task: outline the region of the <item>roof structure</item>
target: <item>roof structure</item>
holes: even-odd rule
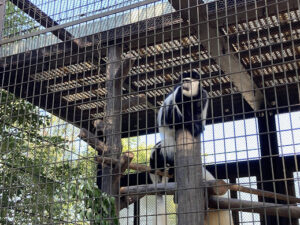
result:
[[[126,6],[127,13],[115,14],[125,9],[120,8],[61,24],[53,22],[44,24],[45,29],[38,30],[35,36],[14,37],[1,40],[0,77],[2,81],[2,87],[44,109],[77,126],[89,129],[91,120],[104,117],[105,95],[105,77],[107,48],[112,45],[121,44],[124,53],[123,58],[130,56],[135,62],[127,77],[123,88],[124,100],[129,99],[139,94],[145,96],[146,100],[124,109],[122,120],[124,136],[141,134],[154,132],[156,128],[156,111],[162,103],[166,95],[174,88],[181,73],[193,69],[201,74],[201,83],[209,93],[210,103],[208,123],[250,117],[261,110],[257,104],[284,112],[299,109],[300,10],[296,0],[258,0],[254,1],[234,0],[223,0],[206,4],[195,3],[194,9],[199,13],[205,12],[203,20],[189,21],[184,17],[185,11],[176,9],[176,4],[171,6],[169,2],[160,2],[160,12],[155,12],[156,4],[151,4],[148,9],[145,2],[156,2],[152,1],[136,2],[142,7],[138,13],[145,16],[134,21],[130,20],[133,10],[131,5]],[[225,68],[223,57],[229,55],[243,73],[236,73],[234,68]],[[214,50],[210,39],[223,40],[224,47]],[[201,31],[216,32],[216,36],[201,36]],[[266,101],[261,103],[258,96],[263,96]],[[114,24],[117,19],[118,25],[114,27],[109,24]],[[206,31],[197,28],[207,27]],[[47,18],[41,12],[41,18]]]

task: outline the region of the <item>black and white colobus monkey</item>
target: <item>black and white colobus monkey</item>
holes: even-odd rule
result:
[[[187,130],[196,138],[200,138],[200,134],[204,131],[204,127],[206,123],[206,119],[208,106],[208,94],[202,87],[200,83],[200,75],[195,72],[188,72],[182,74],[181,84],[175,88],[173,92],[167,96],[159,111],[157,120],[161,138],[161,142],[157,143],[152,150],[150,160],[150,167],[153,169],[159,169],[163,171],[164,169],[169,168],[168,173],[174,175],[174,163],[176,140],[176,131],[183,129]],[[230,212],[226,211],[217,212],[209,213],[206,223],[208,225],[228,225],[232,224],[232,220]],[[159,195],[157,197],[157,212],[158,216],[154,219],[154,224],[161,225],[167,225],[166,208],[165,196]],[[163,183],[168,182],[168,178],[152,174],[150,176],[153,183]],[[208,180],[215,180],[212,174],[204,168],[203,173],[203,179]]]

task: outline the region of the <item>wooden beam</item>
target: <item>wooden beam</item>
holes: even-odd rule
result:
[[[29,0],[9,0],[21,10],[25,13],[27,14],[33,19],[39,23],[46,28],[48,28],[59,25],[59,23],[54,20]],[[66,29],[62,28],[63,29],[59,29],[52,31],[52,34],[59,38],[60,40],[64,41],[68,41],[72,40],[74,42],[72,42],[74,46],[73,47],[80,45],[80,39],[73,40],[74,36],[69,32]]]
[[[198,7],[198,3],[197,0],[191,0],[187,1],[181,0],[169,0],[173,7],[177,10],[181,10],[181,16],[185,21],[189,21],[193,25],[197,24],[197,30],[199,41],[208,51],[209,55],[219,64],[224,73],[229,75],[232,81],[244,98],[248,103],[255,111],[260,108],[263,100],[263,95],[262,93],[249,75],[245,70],[244,66],[241,64],[239,59],[232,54],[230,44],[222,37],[220,38],[221,35],[217,27],[212,27],[209,22],[202,22],[207,21],[208,17],[208,13],[206,8],[202,7]]]

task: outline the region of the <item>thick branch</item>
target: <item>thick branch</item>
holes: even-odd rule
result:
[[[287,205],[278,204],[262,202],[257,202],[227,198],[220,197],[214,196],[210,196],[209,199],[209,207],[211,208],[224,209],[229,209],[232,211],[240,211],[245,212],[260,213],[275,216],[280,216],[290,218],[288,217],[295,218],[300,218],[300,207]]]
[[[175,182],[172,182],[168,183],[162,183],[154,184],[142,185],[123,187],[120,188],[120,194],[129,195],[143,195],[148,194],[146,195],[153,194],[168,194],[172,195],[173,194],[178,190],[177,186]],[[212,195],[223,195],[227,192],[226,183],[222,180],[215,180],[213,181],[206,181],[204,182],[205,188],[207,188],[209,194]]]
[[[300,203],[300,198],[296,198],[296,197],[283,194],[280,194],[268,191],[264,191],[262,190],[245,187],[234,184],[228,186],[228,189],[235,191],[238,191],[246,193],[255,194],[262,197],[272,198],[274,199],[286,201],[291,204],[296,203]]]
[[[103,152],[107,152],[108,148],[105,144],[101,141],[93,134],[86,129],[84,128],[83,127],[80,131],[79,135],[78,135],[81,139],[85,141],[92,147],[96,150],[97,150],[100,155],[102,155]]]
[[[213,209],[228,209],[232,211],[236,211],[258,213],[265,213],[268,215],[296,218],[300,218],[300,207],[288,205],[270,203],[262,202],[257,202],[227,198],[215,196],[209,196],[209,207]],[[159,184],[141,185],[137,186],[121,187],[120,192],[122,195],[126,195],[131,196],[128,198],[134,199],[135,194],[141,198],[142,197],[149,194],[174,194],[177,190],[176,183],[168,183],[164,184],[160,183]],[[206,181],[205,183],[209,191],[214,185],[216,188],[216,183]],[[220,183],[217,181],[217,185]]]
[[[228,190],[244,192],[244,193],[257,194],[255,195],[286,201],[292,204],[300,203],[300,199],[295,197],[282,194],[275,193],[267,191],[245,187],[234,184],[228,184],[222,180],[216,180],[214,181],[205,181],[204,187],[206,187],[209,195],[224,195]],[[165,193],[174,194],[175,183],[168,183],[168,185],[158,184],[144,185],[125,187],[121,187],[121,193],[136,194],[140,195],[147,191],[147,194],[149,194],[149,191],[155,193]]]
[[[174,194],[177,187],[176,183],[172,182],[170,183],[163,183],[144,185],[131,186],[125,187],[121,187],[120,190],[120,194],[125,195],[143,195],[147,194],[147,195],[163,193],[164,194]]]
[[[134,157],[134,154],[131,152],[127,152],[123,154],[120,161],[121,167],[121,171],[119,172],[124,173],[126,169],[128,169],[130,164]]]
[[[151,167],[141,164],[132,163],[129,165],[129,169],[136,170],[140,172],[147,172],[159,175],[160,176],[165,176],[169,178],[171,178],[174,176],[167,173],[163,172],[159,170],[155,170],[151,169]]]
[[[119,161],[115,159],[107,157],[104,157],[96,156],[95,159],[99,164],[104,164],[108,166],[113,165],[113,166],[119,163]]]
[[[147,172],[155,174],[162,176],[165,176],[170,178],[174,177],[172,175],[165,173],[159,170],[152,170],[151,167],[145,165],[133,163],[132,163],[125,169],[130,169],[135,170],[141,172]],[[107,165],[115,165],[119,163],[119,161],[118,160],[107,157],[101,157],[97,156],[96,159],[97,162],[99,163],[103,163]]]
[[[111,123],[107,122],[109,121],[105,121],[98,119],[94,121],[93,124],[94,128],[99,131],[103,131],[105,134],[105,130],[110,126],[111,126]]]

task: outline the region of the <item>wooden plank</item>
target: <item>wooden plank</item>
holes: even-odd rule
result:
[[[253,109],[255,112],[260,108],[263,101],[263,95],[262,93],[249,75],[245,70],[244,66],[241,64],[239,59],[233,55],[231,51],[230,44],[225,41],[223,37],[221,37],[220,33],[217,28],[212,26],[209,22],[202,22],[207,20],[207,10],[204,8],[196,7],[198,4],[196,0],[185,1],[181,0],[170,0],[170,2],[176,10],[182,10],[181,13],[182,18],[186,21],[188,21],[192,24],[198,24],[198,28],[197,30],[199,40],[204,47],[208,50],[209,55],[218,63],[225,74],[230,74],[230,78],[231,80],[241,93],[244,98]],[[190,16],[192,15],[198,15],[196,16]]]

